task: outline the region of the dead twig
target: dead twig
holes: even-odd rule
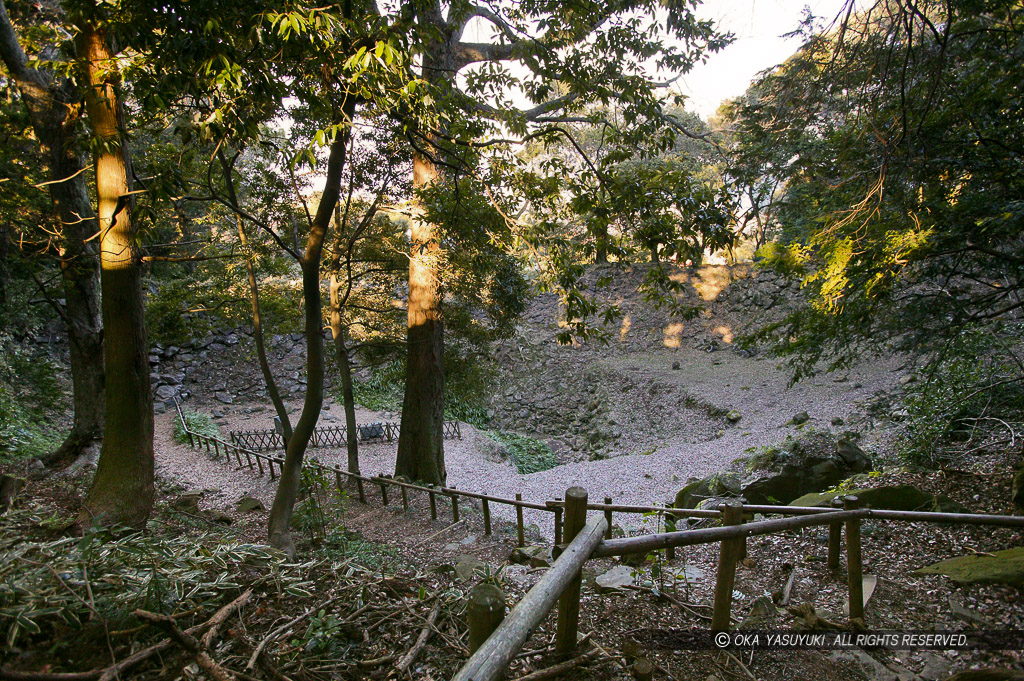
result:
[[[442,602],[438,600],[431,612],[414,645],[399,661],[396,666],[399,675],[405,673],[415,661],[425,646],[431,635],[434,631],[434,627],[440,613]]]
[[[342,596],[335,596],[320,604],[311,608],[273,630],[259,643],[250,658],[245,668],[248,671],[253,670],[256,666],[258,659],[263,653],[266,647],[277,638],[317,611],[330,605]],[[346,619],[350,619],[360,614],[370,606],[365,605]]]
[[[139,609],[134,612],[136,616],[151,623],[165,631],[174,642],[191,654],[200,668],[216,681],[235,681],[236,677],[217,663],[200,644],[199,640],[183,631],[171,617]]]

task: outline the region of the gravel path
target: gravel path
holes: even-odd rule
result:
[[[896,386],[902,373],[898,357],[864,363],[844,374],[811,378],[787,389],[787,375],[770,360],[729,356],[725,358],[695,350],[673,352],[668,362],[679,361],[680,370],[666,371],[656,368],[667,362],[652,361],[651,355],[627,355],[599,360],[611,377],[618,371],[639,377],[676,382],[690,394],[714,406],[741,411],[742,419],[719,437],[701,442],[667,439],[650,454],[625,455],[601,461],[573,463],[530,475],[519,475],[510,463],[494,455],[495,445],[487,436],[464,424],[462,440],[446,440],[445,447],[449,484],[461,489],[509,497],[521,492],[524,499],[538,501],[560,497],[569,486],[579,485],[587,488],[593,501],[609,496],[622,505],[661,503],[671,500],[688,477],[703,476],[723,469],[750,448],[769,445],[782,441],[796,429],[786,423],[799,411],[809,412],[812,426],[827,428],[833,417],[847,418],[855,409],[855,402]],[[271,481],[214,461],[205,454],[172,442],[173,412],[158,416],[156,444],[158,471],[189,488],[219,490],[205,495],[203,506],[228,507],[246,493],[259,497],[269,508],[274,489]],[[224,434],[233,429],[270,428],[274,413],[266,408],[235,404],[218,424]],[[390,443],[360,447],[360,461],[363,474],[388,474],[393,471],[396,446]],[[345,465],[345,455],[341,451],[311,450],[309,454],[326,463]],[[544,534],[551,534],[550,514],[527,511],[526,523],[536,523]],[[320,425],[340,425],[344,420],[340,405],[328,405]],[[619,515],[615,521],[626,528],[636,528],[644,522],[643,517]],[[495,504],[491,512],[498,518],[514,520],[514,508]],[[357,420],[362,423],[381,419],[380,414],[360,409]],[[630,451],[629,443],[624,441],[622,451]],[[299,402],[289,406],[298,412]]]

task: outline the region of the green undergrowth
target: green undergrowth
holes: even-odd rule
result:
[[[81,537],[53,536],[45,530],[53,528],[54,510],[37,506],[10,512],[0,522],[0,638],[12,655],[23,649],[44,647],[53,659],[70,659],[89,654],[81,649],[93,632],[101,642],[105,631],[134,627],[139,622],[132,614],[137,608],[170,615],[195,611],[208,617],[214,610],[250,587],[260,594],[288,598],[305,598],[314,592],[305,570],[288,564],[283,554],[266,546],[243,543],[220,531],[186,532],[153,522],[149,531],[115,535],[108,532],[90,532]]]
[[[508,452],[519,474],[528,474],[548,470],[557,466],[559,462],[552,449],[545,443],[533,438],[515,433],[489,430],[485,432],[487,436],[504,447]]]
[[[1009,325],[1003,328],[966,328],[945,348],[944,352],[919,379],[908,386],[903,402],[906,415],[903,431],[897,443],[899,456],[907,463],[934,467],[946,461],[989,449],[1009,452],[1010,448],[1021,450],[1019,435],[1024,419],[1024,364],[1019,354],[1019,340],[1023,329],[1021,325]]]
[[[204,413],[187,410],[183,410],[182,415],[189,430],[194,433],[214,438],[220,438],[221,434],[218,426],[213,422],[212,417]],[[181,419],[175,419],[173,435],[175,441],[181,444],[188,443],[188,436],[181,422]]]
[[[5,334],[0,334],[0,462],[35,457],[53,451],[61,444],[64,434],[52,426],[55,410],[63,407],[65,396],[56,378],[62,372],[52,360],[28,349]]]

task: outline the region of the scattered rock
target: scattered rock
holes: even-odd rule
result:
[[[726,420],[730,423],[736,423],[741,420],[742,416],[741,412],[737,410],[731,410],[725,415]]]
[[[455,572],[458,578],[465,580],[471,579],[478,570],[484,571],[487,564],[473,556],[466,554],[458,556],[455,568]]]
[[[25,485],[25,480],[21,478],[7,475],[0,474],[0,514],[4,513],[11,508],[17,495]]]
[[[242,497],[236,504],[236,510],[241,513],[245,513],[255,511],[266,511],[264,504],[257,498],[248,495]]]
[[[227,512],[221,509],[213,509],[206,511],[203,515],[212,522],[225,525],[230,525],[234,522],[234,518]]]
[[[793,425],[801,425],[807,423],[810,419],[809,414],[805,411],[801,411],[793,416],[790,422]]]
[[[972,554],[947,560],[916,570],[916,574],[942,574],[959,583],[994,583],[1016,585],[1024,585],[1024,547],[1016,547],[986,555]]]
[[[634,584],[634,569],[626,565],[619,565],[596,577],[595,582],[595,587],[598,593],[604,593],[621,591]]]
[[[528,565],[532,568],[543,568],[550,567],[553,561],[552,551],[550,546],[540,545],[513,549],[508,560],[513,564]]]
[[[681,363],[677,361],[674,361],[672,365],[672,370],[680,370],[681,368]]]
[[[197,515],[200,514],[199,503],[203,496],[202,491],[190,491],[182,494],[172,501],[172,507],[177,510]]]
[[[214,396],[216,400],[224,404],[233,404],[234,399],[230,393],[226,392],[217,392]]]

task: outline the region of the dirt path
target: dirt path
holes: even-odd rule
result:
[[[773,361],[758,358],[722,357],[695,350],[665,354],[626,355],[602,359],[599,364],[613,382],[615,375],[628,375],[634,380],[671,382],[702,401],[743,414],[738,424],[723,429],[720,436],[696,442],[681,438],[668,438],[647,454],[630,454],[599,461],[572,463],[530,475],[519,475],[510,463],[495,455],[495,442],[474,428],[463,423],[463,439],[445,441],[448,483],[461,489],[512,497],[518,492],[527,500],[541,501],[560,497],[569,486],[583,485],[595,500],[610,496],[619,504],[647,504],[668,502],[689,477],[706,475],[723,469],[750,448],[778,443],[797,430],[789,422],[794,414],[805,410],[811,418],[809,426],[827,428],[834,417],[848,419],[858,402],[897,385],[901,374],[898,359],[864,363],[845,374],[812,378],[787,389],[787,374],[777,369]],[[227,506],[245,494],[253,494],[269,506],[274,491],[271,481],[214,461],[204,454],[174,443],[170,437],[173,414],[159,416],[157,431],[158,468],[190,489],[216,489],[206,497],[212,505]],[[272,413],[263,406],[235,404],[218,423],[225,436],[230,430],[272,427]],[[365,474],[389,474],[394,470],[395,444],[361,445],[359,458]],[[310,450],[309,455],[332,465],[346,465],[343,451]],[[535,523],[546,536],[552,532],[550,516],[542,512],[527,512],[526,523]],[[344,423],[340,406],[329,404],[320,425],[330,426]],[[495,504],[492,511],[498,519],[514,520],[513,508]],[[634,530],[645,520],[638,516],[624,516],[616,521]],[[357,419],[361,423],[382,419],[380,414],[360,408]],[[615,406],[621,411],[638,407],[626,403]],[[624,452],[633,449],[628,440],[622,444]],[[679,369],[670,369],[678,361]]]

